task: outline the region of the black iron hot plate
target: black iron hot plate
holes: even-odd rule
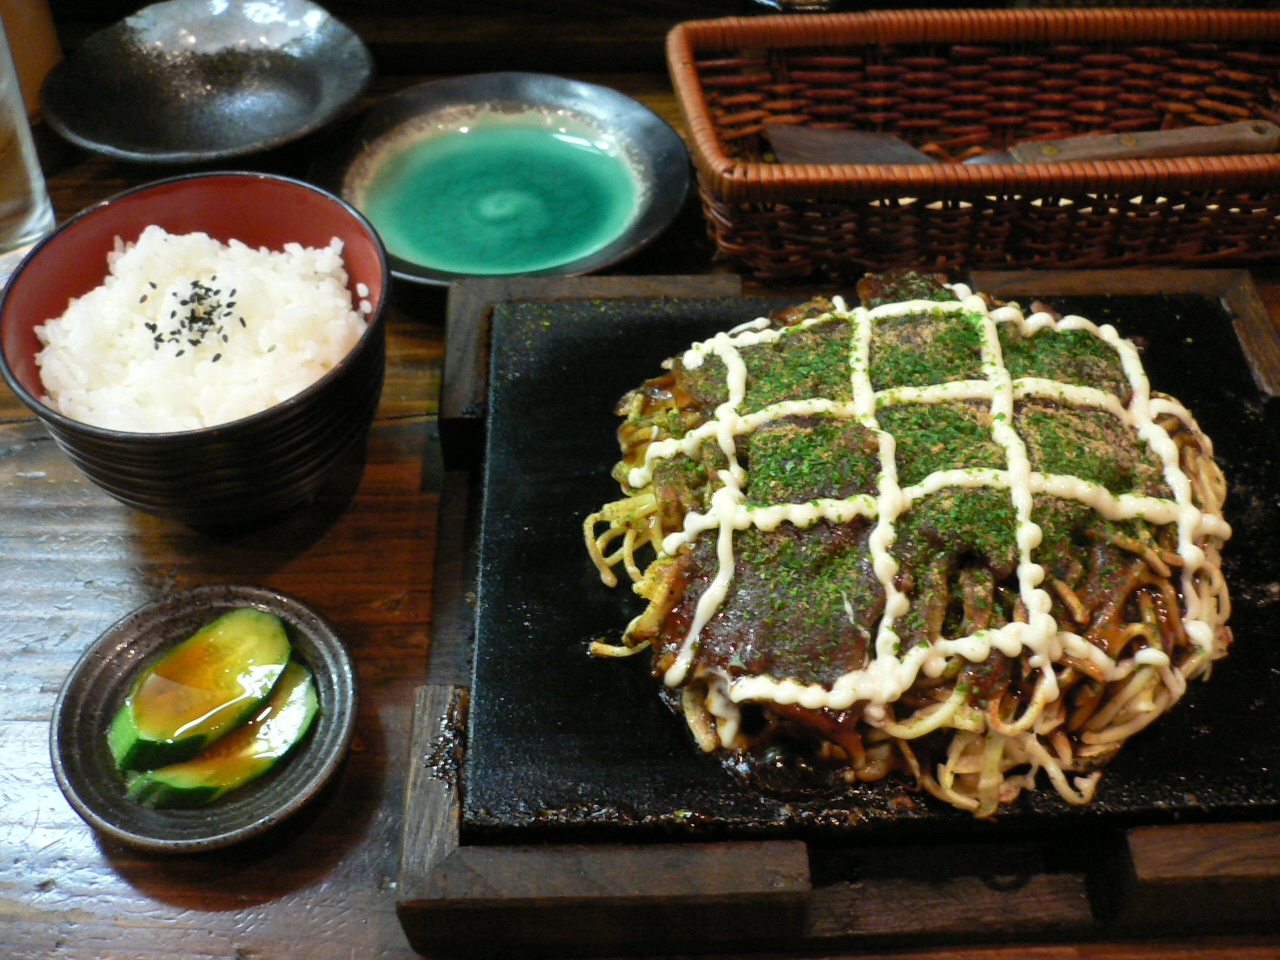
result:
[[[1059,830],[1198,820],[1267,819],[1280,815],[1280,739],[1270,734],[1280,723],[1280,645],[1272,643],[1270,622],[1280,602],[1280,413],[1257,388],[1225,308],[1216,297],[1178,294],[1045,298],[1061,310],[1116,324],[1123,334],[1143,338],[1153,385],[1183,399],[1213,439],[1232,487],[1226,512],[1235,532],[1223,559],[1234,602],[1235,647],[1207,682],[1195,682],[1176,709],[1127,744],[1105,774],[1092,805],[1070,807],[1047,785],[981,824],[892,780],[864,786],[837,801],[785,802],[750,791],[695,748],[682,720],[661,703],[644,655],[625,661],[590,658],[586,649],[591,638],[615,638],[644,603],[625,588],[605,588],[582,546],[581,522],[588,513],[618,493],[608,473],[616,458],[614,402],[627,390],[659,372],[660,361],[698,340],[781,304],[762,299],[526,302],[499,304],[492,319],[488,430],[481,519],[475,657],[467,753],[462,772],[462,834],[465,842],[526,841],[532,837],[597,839],[730,836],[875,837],[980,831]]]

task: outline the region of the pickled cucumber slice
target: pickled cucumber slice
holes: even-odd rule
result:
[[[152,662],[133,684],[125,702],[111,722],[107,737],[110,750],[120,770],[145,770],[184,761],[239,724],[260,707],[289,661],[291,649],[283,623],[275,615],[247,607],[230,611],[205,626]]]
[[[318,701],[310,671],[298,661],[290,661],[265,704],[245,723],[212,743],[190,760],[153,770],[134,774],[129,778],[127,792],[131,798],[156,808],[196,807],[209,803],[256,778],[280,762],[306,734],[319,709]]]

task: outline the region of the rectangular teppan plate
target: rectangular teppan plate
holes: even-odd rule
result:
[[[582,545],[582,519],[619,493],[608,473],[617,458],[615,402],[623,393],[661,371],[660,362],[697,340],[803,298],[529,302],[499,304],[492,318],[490,375],[469,731],[461,782],[463,843],[742,837],[922,837],[941,834],[1015,835],[1023,831],[1106,829],[1137,824],[1275,818],[1280,806],[1280,650],[1273,621],[1280,607],[1280,411],[1260,392],[1233,330],[1233,316],[1215,295],[1173,294],[1042,297],[1059,310],[1114,324],[1122,334],[1146,341],[1145,359],[1153,386],[1183,400],[1213,439],[1231,488],[1226,512],[1235,534],[1224,552],[1224,568],[1232,592],[1235,645],[1207,682],[1195,681],[1176,708],[1128,742],[1104,774],[1092,804],[1071,807],[1046,783],[988,821],[978,821],[892,779],[853,788],[844,797],[783,801],[751,791],[695,746],[681,719],[662,703],[645,653],[627,660],[595,659],[586,652],[592,638],[615,639],[644,603],[625,586],[605,587]]]

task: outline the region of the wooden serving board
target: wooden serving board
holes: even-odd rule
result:
[[[1069,834],[866,838],[854,843],[792,838],[615,842],[558,842],[534,835],[505,842],[469,842],[461,836],[463,771],[471,674],[478,456],[483,447],[487,322],[493,303],[524,300],[722,297],[739,293],[735,277],[705,278],[588,278],[579,280],[495,281],[461,284],[451,293],[441,420],[446,479],[440,504],[429,682],[416,695],[401,841],[397,910],[412,945],[427,956],[454,957],[782,950],[827,952],[875,945],[1110,937],[1277,930],[1273,907],[1280,902],[1280,823],[1265,821],[1166,823]],[[1260,394],[1273,409],[1280,390],[1280,335],[1244,271],[1118,271],[1114,272],[986,274],[972,278],[977,289],[1001,298],[1117,292],[1206,294],[1222,302],[1230,314]]]

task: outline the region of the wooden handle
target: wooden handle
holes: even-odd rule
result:
[[[1274,152],[1280,148],[1280,126],[1265,120],[1247,120],[1228,124],[1167,130],[1081,136],[1052,141],[1034,141],[1017,144],[1008,151],[1014,161],[1027,163],[1133,159]]]

